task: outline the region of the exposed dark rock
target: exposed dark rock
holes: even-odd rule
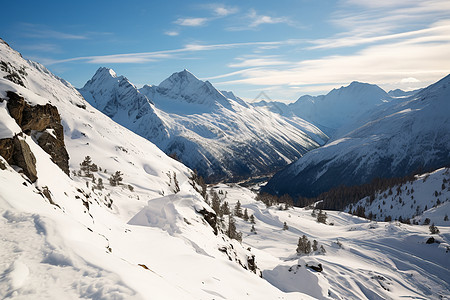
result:
[[[308,264],[306,264],[306,268],[307,267],[313,270],[318,272],[322,272],[323,270],[322,264],[320,262],[318,265]]]
[[[256,263],[255,259],[255,255],[252,255],[247,257],[247,263],[249,270],[255,273],[256,273],[258,269]]]
[[[8,138],[4,139],[0,139],[0,154],[11,166],[12,162],[12,158],[14,150],[13,138]]]
[[[56,138],[48,132],[46,131],[41,133],[37,139],[38,144],[42,149],[52,157],[52,161],[57,165],[67,174],[69,174],[69,170],[68,165],[69,156],[64,145],[64,141]]]
[[[25,133],[29,135],[33,133],[33,137],[35,138],[42,149],[51,156],[53,162],[59,166],[66,174],[69,174],[69,168],[68,166],[69,156],[65,147],[64,140],[63,126],[61,124],[61,119],[56,107],[50,104],[32,106],[25,101],[24,98],[14,92],[8,91],[7,94],[8,99],[7,107],[10,114]],[[4,156],[7,161],[9,160]]]
[[[24,139],[16,135],[13,140],[14,148],[12,159],[12,163],[22,168],[23,172],[31,181],[31,182],[35,182],[37,179],[36,163],[36,159],[29,146]]]
[[[22,116],[25,105],[25,101],[24,98],[13,92],[9,91],[7,91],[7,96],[9,99],[7,103],[7,108],[11,117],[13,117],[16,121],[16,123],[20,125],[22,121]]]
[[[218,234],[217,225],[217,216],[214,212],[210,212],[203,208],[202,210],[198,211],[197,212],[201,214],[207,222],[213,229],[214,230],[214,234],[216,235]]]
[[[5,164],[4,165],[3,161],[0,160],[0,170],[5,170],[7,168]]]

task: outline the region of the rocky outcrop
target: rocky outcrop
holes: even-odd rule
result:
[[[14,151],[14,147],[13,138],[7,138],[3,139],[0,139],[0,156],[2,156],[10,165],[11,163]]]
[[[197,212],[201,214],[209,225],[213,228],[214,234],[216,235],[218,234],[217,225],[217,215],[213,212],[209,212],[204,208],[198,211]]]
[[[66,174],[69,174],[69,168],[68,166],[69,156],[65,147],[64,140],[63,126],[61,124],[61,119],[56,107],[50,104],[40,105],[31,105],[26,102],[22,96],[8,90],[7,95],[8,99],[7,108],[10,114],[25,133],[32,136],[43,150],[51,156],[53,162],[59,166]],[[4,152],[8,157],[10,151],[6,148],[3,150],[0,149],[0,153],[8,161],[10,160],[1,153]],[[5,145],[8,146],[8,142],[4,141]]]
[[[37,180],[36,159],[29,146],[25,140],[18,135],[14,137],[13,142],[14,146],[14,150],[12,158],[12,164],[16,165],[22,169],[24,174],[29,178],[31,182],[35,182]]]

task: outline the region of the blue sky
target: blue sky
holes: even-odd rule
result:
[[[450,73],[450,0],[397,1],[391,0],[342,0],[230,1],[220,2],[182,1],[92,1],[8,1],[2,4],[2,21],[0,36],[25,57],[42,63],[57,75],[80,87],[102,66],[110,67],[138,86],[145,84],[158,84],[173,73],[186,68],[202,80],[210,80],[218,89],[234,91],[238,96],[251,100],[263,91],[273,100],[292,101],[305,94],[322,94],[355,80],[377,84],[386,90],[397,88],[408,90],[425,86]]]

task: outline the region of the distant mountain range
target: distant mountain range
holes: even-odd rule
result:
[[[286,193],[296,196],[313,197],[340,185],[352,186],[367,183],[377,177],[387,178],[404,176],[420,170],[427,171],[450,165],[450,74],[434,84],[407,97],[393,99],[383,104],[382,99],[388,95],[375,86],[366,86],[367,91],[361,90],[362,84],[353,83],[347,88],[332,91],[327,96],[319,98],[322,102],[331,96],[338,97],[348,90],[354,90],[357,94],[366,95],[369,100],[356,104],[367,108],[363,119],[353,118],[348,124],[342,125],[343,121],[334,118],[338,115],[323,116],[324,123],[330,126],[337,124],[352,129],[345,134],[339,135],[320,148],[310,151],[300,159],[275,175],[268,183],[264,190],[273,193],[282,194]],[[343,101],[346,105],[341,107],[349,107],[351,103]],[[343,113],[342,118],[346,119],[347,115]],[[336,120],[327,124],[325,121]],[[340,107],[337,103],[334,107]]]
[[[154,143],[167,154],[173,155],[189,167],[196,170],[210,181],[237,180],[269,173],[279,169],[296,160],[308,151],[324,144],[328,138],[319,128],[299,118],[288,118],[271,112],[266,109],[250,106],[230,92],[220,92],[209,81],[202,81],[186,70],[173,74],[157,86],[146,85],[139,89],[123,76],[117,76],[113,70],[101,67],[88,82],[79,91],[88,102],[120,124]]]

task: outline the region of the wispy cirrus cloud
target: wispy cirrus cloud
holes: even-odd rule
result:
[[[38,24],[22,23],[18,26],[22,27],[20,28],[21,34],[26,37],[32,38],[43,39],[51,39],[74,40],[79,40],[88,39],[88,36],[85,34],[77,34],[69,33],[58,31],[51,29],[46,26]]]
[[[246,57],[241,57],[235,58],[236,62],[228,64],[227,66],[233,68],[243,68],[252,67],[271,66],[284,65],[291,64],[291,62],[284,60],[279,59],[279,57],[274,55],[270,55],[272,56],[268,56]]]
[[[251,9],[248,15],[248,18],[252,20],[248,27],[250,27],[254,28],[259,26],[263,24],[271,24],[284,23],[288,23],[291,21],[286,17],[274,17],[266,15],[261,15],[257,14],[255,10]]]
[[[58,60],[45,60],[45,65],[51,65],[78,61],[76,62],[95,63],[140,63],[165,59],[174,58],[178,55],[185,53],[189,53],[203,51],[210,51],[228,49],[248,47],[272,46],[296,43],[296,40],[287,40],[283,41],[255,42],[230,43],[216,44],[186,44],[183,48],[176,49],[147,52],[116,54],[111,55],[89,56],[77,57]]]
[[[174,23],[178,25],[183,26],[195,27],[202,26],[206,24],[208,20],[208,18],[178,18]]]

